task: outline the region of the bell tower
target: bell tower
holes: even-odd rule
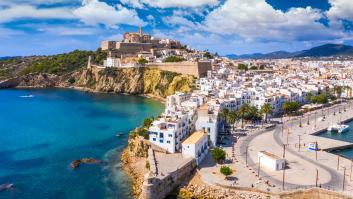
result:
[[[142,32],[142,26],[140,25],[138,29],[138,32],[141,37],[143,33]]]

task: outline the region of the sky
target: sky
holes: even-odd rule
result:
[[[94,50],[98,48],[102,40],[121,40],[124,32],[137,31],[138,26],[143,26],[143,31],[156,37],[177,39],[194,49],[205,50],[223,55],[231,54],[264,53],[281,50],[292,51],[301,50],[328,43],[336,43],[353,44],[353,0],[0,0],[0,57],[7,56],[48,55],[69,52],[76,49],[85,50]]]

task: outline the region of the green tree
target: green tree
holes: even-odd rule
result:
[[[206,51],[204,54],[204,58],[205,57],[209,59],[213,59],[214,57],[210,52]]]
[[[216,147],[211,153],[213,159],[218,163],[222,163],[222,161],[224,161],[226,157],[226,152],[222,149],[218,147]]]
[[[236,122],[240,120],[240,117],[237,111],[231,111],[230,113],[229,111],[228,122],[228,123],[232,125],[232,128],[234,132],[235,124]]]
[[[219,116],[224,120],[227,122],[228,121],[229,113],[230,113],[229,109],[225,108],[220,112]]]
[[[143,123],[143,127],[148,128],[150,127],[154,119],[153,117],[149,118],[144,119]]]
[[[238,68],[239,70],[243,70],[247,71],[248,69],[248,65],[241,63],[238,64]]]
[[[328,103],[329,97],[330,96],[326,93],[321,93],[321,94],[314,96],[311,97],[311,99],[312,103],[319,104],[323,104]]]
[[[290,114],[294,113],[298,111],[300,107],[300,104],[297,102],[293,102],[287,101],[289,102],[285,102],[282,106],[282,109],[285,113]]]
[[[241,128],[244,128],[244,121],[248,114],[250,110],[250,105],[248,104],[244,104],[239,108],[238,112],[239,116],[241,119]]]
[[[233,173],[233,171],[230,167],[226,166],[222,166],[220,169],[220,174],[221,172],[224,176],[225,175],[226,178]]]
[[[250,70],[258,70],[258,68],[257,67],[253,65],[253,66],[250,67]]]
[[[138,63],[144,65],[149,62],[145,59],[141,57],[141,58],[138,59]]]
[[[341,86],[334,86],[333,90],[335,95],[338,97],[336,98],[341,98],[341,96],[343,92],[343,87]]]
[[[265,115],[265,121],[267,124],[268,115],[273,113],[273,108],[271,104],[267,103],[265,103],[261,108],[260,112]]]
[[[305,99],[307,102],[312,102],[312,100],[313,94],[310,92],[306,94]]]

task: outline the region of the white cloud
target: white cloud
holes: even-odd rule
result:
[[[197,25],[195,23],[189,20],[184,17],[176,15],[174,15],[172,16],[164,17],[163,19],[164,23],[172,26],[181,26],[185,28],[193,28]]]
[[[48,27],[41,27],[36,30],[47,33],[52,35],[71,36],[79,36],[92,35],[99,34],[100,32],[100,30],[94,28],[84,27],[69,27],[59,26],[61,27],[55,26],[56,27],[50,26],[52,27],[46,26]]]
[[[13,36],[17,36],[26,34],[23,31],[10,29],[2,27],[0,27],[0,38],[7,38]]]
[[[0,9],[0,22],[7,22],[15,20],[28,18],[35,19],[71,19],[75,18],[71,11],[72,10],[70,10],[66,8],[38,8],[34,6],[30,5],[14,5],[16,6],[12,6]]]
[[[240,36],[249,41],[255,40],[257,39],[271,41],[275,40],[279,41],[294,40],[301,40],[332,39],[343,36],[341,32],[326,27],[318,21],[323,15],[320,10],[314,9],[310,7],[304,8],[292,8],[286,12],[274,9],[273,7],[264,0],[228,0],[221,6],[210,12],[210,14],[206,16],[201,28],[210,32],[225,35],[230,35],[235,34]]]
[[[205,6],[214,6],[218,4],[220,0],[121,0],[122,4],[127,4],[133,7],[138,8],[142,8],[145,6],[143,5],[148,5],[152,7],[163,8],[181,8],[181,7],[185,8],[192,7],[190,8],[195,8]]]
[[[141,20],[138,16],[137,12],[135,10],[131,10],[119,5],[114,8],[106,3],[105,2],[101,2],[97,0],[83,0],[82,7],[76,9],[73,12],[80,20],[86,24],[93,25],[103,24],[109,27],[114,27],[119,24],[136,25],[145,25],[145,22]]]
[[[331,7],[327,13],[328,18],[334,21],[340,19],[350,20],[353,21],[353,1],[351,0],[329,0],[329,2],[331,5]]]

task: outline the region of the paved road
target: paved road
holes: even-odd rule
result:
[[[296,148],[293,147],[294,143],[293,138],[293,134],[289,141],[292,145],[291,147],[287,147],[286,152],[286,159],[290,154],[296,161],[300,161],[301,164],[306,165],[310,168],[319,170],[320,175],[326,175],[327,181],[322,180],[321,186],[325,188],[336,190],[342,190],[343,178],[343,174],[332,167],[332,165],[328,165],[324,162],[322,163],[317,161],[308,155],[304,152],[298,152]],[[263,142],[269,142],[277,145],[277,147],[273,146],[271,150],[277,150],[281,148],[284,144],[284,140],[282,140],[282,126],[278,125],[274,130],[265,132],[258,132],[243,139],[238,147],[239,153],[245,163],[245,159],[246,147],[249,145],[253,145],[254,139],[257,139],[261,135],[268,134],[272,134],[272,140],[263,140]],[[303,125],[306,125],[309,116],[310,124],[305,131],[309,131],[308,128],[310,128],[317,123],[317,129],[322,128],[322,129],[327,128],[319,122],[315,121],[323,113],[328,116],[328,113],[332,114],[334,109],[336,112],[336,118],[339,117],[338,112],[339,106],[341,106],[341,110],[343,113],[343,109],[342,105],[335,105],[334,107],[326,108],[322,111],[321,109],[317,111],[317,114],[313,113],[306,114],[301,121]],[[260,175],[263,179],[268,180],[273,184],[274,184],[278,187],[282,187],[282,178],[279,178],[278,171],[276,176],[271,173],[267,173],[263,170],[261,170]],[[299,128],[300,119],[296,118],[291,118],[291,120],[286,123],[287,128],[297,132],[295,134],[304,134],[304,132],[299,132],[306,128]],[[293,183],[285,182],[285,189],[291,189],[312,187],[315,186],[315,181],[310,185],[303,186],[301,183]],[[253,153],[252,157],[248,158],[248,165],[257,172],[257,157]],[[352,103],[344,105],[347,107],[352,107]],[[314,175],[315,179],[315,174],[311,173],[307,173],[309,177]],[[328,141],[332,143],[337,141],[330,140]],[[344,144],[343,142],[341,143],[339,142],[335,144]],[[308,139],[309,136],[314,137],[310,135],[306,135]],[[258,140],[255,144],[259,145]],[[300,176],[304,178],[308,176],[302,176]],[[268,150],[265,148],[261,150]],[[325,152],[318,152],[321,153],[327,153]],[[334,161],[337,159],[331,159]],[[326,125],[328,125],[326,121]]]

